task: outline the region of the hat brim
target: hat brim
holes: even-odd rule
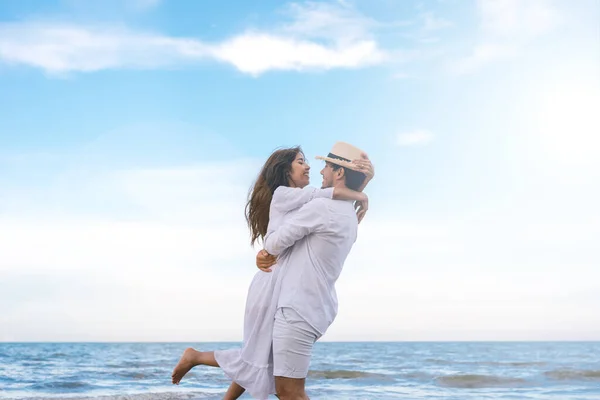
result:
[[[316,156],[315,158],[321,160],[335,164],[356,171],[361,172],[358,166],[354,163],[343,160],[320,156]]]

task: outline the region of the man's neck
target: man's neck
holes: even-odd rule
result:
[[[339,182],[335,182],[332,187],[335,188],[341,189],[343,188],[347,188],[346,183],[342,181],[337,181]]]

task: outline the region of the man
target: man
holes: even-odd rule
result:
[[[336,293],[334,285],[340,274],[345,260],[356,240],[358,223],[357,214],[351,201],[318,198],[305,205],[281,227],[267,236],[265,240],[265,251],[274,256],[280,256],[277,263],[287,271],[282,277],[280,294],[273,332],[273,355],[275,382],[278,397],[282,400],[301,400],[308,399],[304,389],[313,345],[326,331],[336,317],[338,307]],[[323,180],[322,188],[335,187],[362,190],[373,175],[371,164],[361,150],[346,143],[337,142],[327,157],[316,157],[327,162],[321,173]],[[349,160],[363,159],[354,163]]]

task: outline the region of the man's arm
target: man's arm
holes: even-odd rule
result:
[[[329,222],[329,212],[324,200],[315,199],[298,210],[296,214],[287,221],[280,227],[272,232],[265,238],[264,247],[267,252],[272,255],[278,255],[286,249],[294,245],[297,241],[310,234],[325,229]]]

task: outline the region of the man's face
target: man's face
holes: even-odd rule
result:
[[[322,188],[328,188],[333,186],[334,184],[334,172],[332,164],[328,162],[326,162],[325,166],[320,172],[323,177],[322,186]]]

